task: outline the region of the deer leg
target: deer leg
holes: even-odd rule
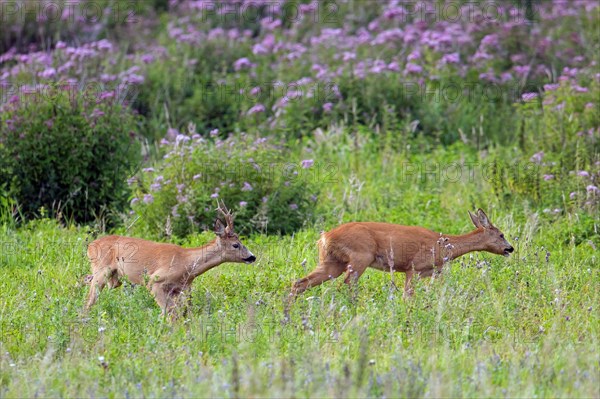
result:
[[[188,313],[191,308],[191,304],[192,300],[191,295],[191,286],[185,286],[181,291],[181,293],[177,296],[176,301],[179,307],[181,308],[183,317],[187,317]]]
[[[286,322],[290,320],[289,311],[292,303],[296,296],[307,290],[309,288],[320,285],[325,281],[330,279],[334,279],[340,276],[344,270],[344,264],[333,260],[329,260],[320,263],[315,270],[305,277],[296,281],[293,286],[288,298],[288,300],[284,308],[284,317]]]
[[[369,266],[373,263],[373,257],[369,256],[364,256],[362,257],[357,257],[351,258],[346,268],[346,277],[344,281],[346,284],[351,285],[355,283]]]
[[[106,284],[108,279],[113,275],[107,267],[108,270],[101,270],[93,274],[92,280],[90,284],[90,289],[87,298],[87,302],[85,307],[85,311],[89,310],[95,303],[97,301],[99,294]]]
[[[343,263],[333,261],[329,261],[319,264],[315,270],[305,277],[296,281],[293,286],[290,296],[295,296],[305,291],[309,288],[317,286],[330,279],[334,279],[338,277],[343,273],[344,269]]]
[[[120,280],[117,272],[116,271],[112,273],[107,283],[108,287],[112,289],[120,287],[122,284],[121,280]]]
[[[413,296],[415,290],[411,287],[411,283],[414,273],[411,269],[405,273],[406,275],[403,297],[404,299],[408,299]]]
[[[174,299],[175,299],[173,295],[170,291],[168,286],[160,283],[156,283],[152,285],[151,291],[153,295],[155,300],[161,309],[163,314],[170,313],[175,306]]]

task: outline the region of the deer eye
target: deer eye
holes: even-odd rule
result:
[[[239,244],[235,243],[234,245],[233,243],[233,248],[237,248],[235,249],[239,248]]]
[[[500,234],[500,238],[504,238],[504,234]]]

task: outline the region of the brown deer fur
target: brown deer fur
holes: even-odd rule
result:
[[[224,262],[253,263],[256,258],[240,241],[234,231],[232,214],[223,205],[217,209],[225,216],[226,226],[217,218],[215,227],[216,239],[199,248],[184,248],[173,244],[161,243],[135,238],[112,235],[100,238],[89,244],[87,254],[91,262],[92,275],[86,307],[88,309],[95,303],[101,290],[106,284],[110,288],[115,288],[121,285],[120,278],[127,277],[133,284],[144,284],[145,279],[157,303],[165,312],[169,312],[176,306],[179,295],[190,288],[193,281],[199,275]]]
[[[411,280],[415,274],[428,278],[436,271],[440,271],[444,263],[473,251],[483,251],[506,256],[513,252],[513,248],[506,240],[502,232],[492,225],[484,211],[479,209],[476,215],[469,213],[476,230],[463,235],[448,235],[434,232],[422,227],[373,222],[354,222],[341,225],[323,234],[318,242],[319,256],[319,263],[315,270],[307,276],[295,282],[291,293],[292,297],[327,280],[336,278],[345,273],[345,282],[350,283],[357,280],[369,266],[384,271],[404,272],[406,276],[404,291],[405,296],[412,296]]]

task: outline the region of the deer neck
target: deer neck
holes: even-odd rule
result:
[[[449,260],[455,259],[468,253],[475,251],[481,251],[485,249],[483,245],[482,237],[483,229],[478,229],[469,233],[461,235],[447,235],[448,240],[445,244],[445,249],[447,252]],[[452,246],[448,246],[449,243]]]
[[[188,250],[189,254],[190,274],[195,277],[224,262],[223,261],[221,246],[217,243],[216,239],[203,246],[198,248],[192,248]]]

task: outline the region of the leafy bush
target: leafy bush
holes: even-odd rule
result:
[[[113,93],[105,93],[99,97],[65,91],[48,87],[44,96],[21,97],[15,96],[0,109],[0,181],[6,182],[9,195],[19,203],[22,211],[28,217],[35,217],[42,207],[53,213],[60,213],[79,222],[88,222],[106,209],[122,210],[128,195],[126,181],[127,176],[140,160],[140,147],[136,137],[137,118],[112,98]]]
[[[553,153],[562,158],[562,166],[571,169],[588,166],[594,162],[600,152],[600,144],[597,130],[600,125],[600,114],[597,102],[597,96],[600,89],[600,75],[589,82],[583,83],[564,75],[559,78],[559,83],[545,85],[542,97],[534,93],[524,94],[525,101],[516,105],[519,114],[523,123],[523,132],[522,141],[525,148],[530,151],[535,152]]]
[[[153,234],[161,234],[166,226],[177,236],[184,236],[202,228],[212,228],[215,215],[216,198],[222,199],[236,214],[236,231],[243,233],[257,231],[269,233],[290,233],[312,221],[318,190],[316,168],[312,166],[312,161],[306,160],[301,163],[288,162],[284,148],[265,138],[254,138],[245,134],[230,136],[224,140],[218,139],[216,130],[211,132],[211,137],[207,139],[196,133],[194,125],[190,125],[187,136],[171,130],[172,141],[163,140],[162,144],[167,150],[162,161],[154,168],[145,168],[138,177],[137,195],[132,201],[133,210],[141,217],[138,223]]]
[[[102,0],[74,2],[67,0],[20,0],[22,1],[2,2],[0,9],[0,18],[3,28],[0,32],[0,55],[11,49],[19,51],[44,48],[51,43],[55,43],[59,40],[78,43],[91,41],[106,37],[126,37],[131,39],[131,35],[127,35],[132,29],[139,29],[140,17],[155,18],[156,14],[168,9],[168,0],[154,0],[141,2],[116,0]]]
[[[497,195],[507,198],[515,194],[521,194],[540,205],[547,206],[546,213],[558,215],[566,208],[587,210],[591,213],[597,212],[600,204],[600,152],[600,114],[597,103],[597,96],[599,89],[599,78],[586,82],[587,86],[581,86],[577,79],[561,76],[558,83],[545,85],[542,93],[527,93],[523,95],[523,101],[515,105],[521,128],[519,140],[519,149],[513,147],[507,151],[496,150],[491,154],[495,168],[491,168],[493,188]],[[510,165],[501,166],[501,159],[512,159]]]

